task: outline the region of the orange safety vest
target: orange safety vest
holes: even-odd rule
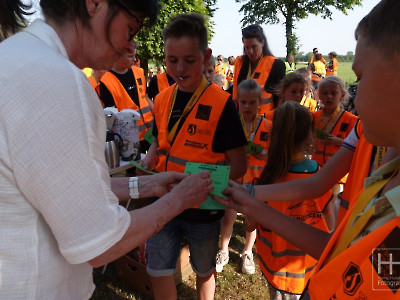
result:
[[[217,153],[212,151],[212,146],[216,128],[226,103],[230,96],[227,92],[223,91],[219,85],[215,84],[211,84],[203,93],[193,108],[190,112],[176,136],[172,146],[167,142],[168,132],[168,116],[173,93],[176,83],[156,96],[155,107],[155,116],[158,132],[158,140],[159,146],[157,150],[157,155],[158,161],[155,169],[160,172],[171,171],[184,172],[185,168],[187,162],[197,162],[215,164],[226,164],[226,157],[225,153]]]
[[[333,248],[340,240],[341,235],[351,215],[351,209],[341,224],[329,241],[320,258],[313,274],[303,294],[303,299],[313,300],[326,299],[380,299],[384,300],[389,299],[400,299],[399,282],[399,278],[400,272],[398,267],[399,259],[398,248],[400,237],[400,217],[394,218],[366,235],[351,245],[329,261],[328,258]],[[380,258],[383,263],[379,264],[379,260],[378,253],[382,253]],[[390,267],[393,267],[394,273],[390,274]],[[392,252],[394,252],[393,259],[388,255]],[[390,261],[397,264],[390,265]]]
[[[254,138],[250,141],[263,146],[264,149],[267,150],[269,145],[269,136],[272,125],[272,122],[258,115],[259,121],[259,125],[256,129],[254,134]],[[247,156],[248,160],[248,164],[247,171],[242,178],[242,183],[252,183],[254,179],[259,177],[267,161],[258,159],[254,156],[250,154]]]
[[[315,111],[317,104],[316,100],[309,98],[305,96],[303,96],[303,98],[300,103],[302,105],[308,108],[310,111],[311,112]]]
[[[358,118],[358,117],[346,111],[342,111],[341,115],[338,119],[332,130],[329,133],[334,136],[344,139],[349,135],[355,124]],[[312,159],[316,160],[321,167],[323,165],[339,150],[340,146],[324,146],[319,139],[315,138],[315,154],[312,155]],[[322,118],[323,110],[312,112],[314,120],[318,120]],[[315,124],[317,129],[321,129],[321,124]]]
[[[317,261],[273,232],[258,224],[256,242],[259,259],[259,265],[262,272],[272,286],[279,290],[301,295],[307,282],[311,275],[313,269],[316,265]],[[330,190],[320,198],[300,201],[286,202],[268,202],[270,206],[292,217],[321,230],[328,232],[328,228],[324,219],[322,211],[331,198],[332,194]],[[293,173],[289,172],[285,177],[277,182],[283,182],[311,176],[315,173]]]
[[[336,58],[332,58],[332,61],[333,67],[331,70],[328,66],[326,69],[326,76],[337,76],[337,74],[338,62]]]
[[[214,70],[214,74],[220,74],[225,75],[226,73],[226,65],[224,64],[218,65],[220,64],[216,64]]]
[[[156,75],[157,80],[158,90],[160,92],[170,86],[168,80],[166,72],[159,74]]]
[[[132,109],[140,113],[141,118],[138,122],[139,130],[140,141],[144,140],[145,133],[151,129],[153,125],[153,115],[150,108],[146,98],[146,83],[143,69],[133,66],[131,68],[133,72],[138,93],[140,107],[137,106],[130,97],[124,87],[114,74],[110,72],[105,73],[101,80],[106,86],[110,92],[113,97],[115,104],[119,111],[126,109]]]
[[[271,70],[274,63],[277,58],[272,56],[264,56],[259,62],[250,78],[254,79],[260,86],[262,91],[262,99],[260,107],[260,111],[259,114],[262,115],[268,111],[273,110],[275,107],[273,100],[273,96],[272,93],[267,93],[264,89],[265,84],[269,76]],[[243,56],[238,56],[235,62],[235,70],[234,77],[232,98],[237,101],[237,85],[238,87],[237,77],[242,67],[244,58]]]

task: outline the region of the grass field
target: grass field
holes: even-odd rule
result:
[[[352,62],[339,62],[338,69],[338,77],[340,77],[344,82],[347,88],[348,88],[350,84],[354,84],[356,80],[356,76],[353,71],[352,68]],[[307,67],[307,63],[297,63],[295,68]]]

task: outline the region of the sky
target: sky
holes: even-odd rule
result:
[[[380,0],[362,0],[363,6],[357,6],[346,15],[337,10],[333,10],[332,21],[328,19],[324,19],[320,16],[310,16],[306,19],[299,21],[296,25],[295,34],[299,37],[300,51],[306,53],[311,52],[315,46],[321,54],[326,55],[333,50],[338,54],[343,55],[350,51],[354,52],[356,43],[354,36],[354,32],[358,23]],[[214,29],[215,33],[210,43],[210,46],[215,56],[222,54],[225,58],[231,55],[236,56],[243,54],[241,35],[241,28],[243,27],[240,21],[244,15],[238,11],[242,5],[234,0],[217,0],[216,4],[217,10],[212,19],[215,23]],[[276,25],[262,25],[271,51],[275,56],[282,57],[286,57],[286,43],[284,22]]]
[[[333,8],[332,20],[324,19],[320,16],[311,16],[298,22],[294,32],[298,36],[300,45],[300,51],[306,53],[312,52],[312,48],[317,47],[320,53],[326,56],[329,52],[334,51],[340,55],[345,55],[349,51],[354,52],[356,43],[354,36],[354,32],[358,23],[380,0],[362,0],[363,6],[357,6],[346,15]],[[243,27],[240,21],[244,15],[238,11],[242,5],[234,0],[216,0],[216,7],[217,9],[212,19],[215,23],[214,30],[214,35],[209,44],[215,56],[222,54],[226,58],[231,55],[236,56],[241,55],[243,51],[241,37],[241,28]],[[286,57],[286,43],[284,23],[274,25],[262,25],[271,51],[275,56],[282,57]],[[39,0],[31,0],[37,8]]]

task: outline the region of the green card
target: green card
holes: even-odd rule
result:
[[[146,169],[137,162],[138,161],[131,160],[130,163],[131,164],[136,167],[136,168],[141,170],[149,174],[155,174],[155,172],[151,171]]]
[[[223,190],[228,186],[230,170],[230,166],[223,166],[211,164],[199,163],[189,162],[186,163],[185,174],[195,174],[204,171],[208,171],[210,174],[214,188],[210,194],[222,197],[224,197]],[[209,196],[205,202],[200,204],[200,209],[217,210],[225,209],[225,206],[217,202]]]
[[[144,135],[145,136],[143,136],[146,141],[150,144],[152,144],[154,140],[154,137],[152,133],[152,128],[149,128],[151,129],[147,131]]]

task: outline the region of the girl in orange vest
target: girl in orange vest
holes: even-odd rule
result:
[[[238,88],[238,102],[241,121],[248,143],[246,148],[248,163],[247,172],[241,179],[241,183],[252,183],[254,179],[258,178],[265,164],[267,157],[267,153],[269,138],[269,133],[272,123],[258,114],[261,97],[261,90],[257,82],[251,79],[247,79],[240,84]],[[221,223],[221,250],[218,252],[216,260],[216,271],[221,272],[224,265],[228,263],[229,259],[229,253],[228,246],[232,233],[233,225],[236,219],[237,212],[232,209],[227,209]],[[242,272],[248,274],[252,274],[256,271],[253,259],[252,249],[256,238],[256,230],[251,231],[246,231],[246,240],[243,251],[241,255],[242,259]]]
[[[277,93],[279,96],[279,105],[285,102],[292,101],[300,103],[305,92],[307,87],[307,83],[303,76],[296,72],[291,72],[284,77],[281,81],[277,89]],[[267,119],[272,121],[275,110],[271,110],[266,113],[265,116]]]
[[[283,103],[277,108],[274,115],[267,163],[256,184],[271,184],[275,182],[282,182],[311,176],[319,170],[318,163],[308,158],[307,154],[312,137],[312,117],[308,109],[293,101]],[[279,299],[289,297],[293,298],[293,294],[301,294],[316,262],[317,261],[263,226],[257,225],[257,252],[259,256],[259,265],[264,275],[272,287],[271,299]],[[319,198],[301,201],[281,202],[269,202],[270,206],[294,218],[311,225],[324,231],[328,230],[322,213],[324,208],[331,198],[331,192],[329,191]],[[300,100],[303,93],[300,93]]]
[[[349,135],[357,120],[359,118],[341,108],[340,104],[347,100],[348,94],[343,82],[338,76],[329,76],[320,82],[318,90],[319,98],[323,106],[322,110],[313,112],[314,119],[315,133],[316,138],[314,146],[315,150],[312,158],[317,161],[320,166],[323,166],[342,146],[344,139]],[[329,226],[332,230],[336,222],[334,212],[334,202],[332,201],[328,210],[329,214],[328,219]],[[347,175],[332,189],[336,195],[343,190],[343,184],[345,183]]]
[[[310,111],[315,111],[317,108],[317,102],[315,99],[314,94],[314,90],[312,85],[311,76],[311,71],[307,68],[300,68],[296,70],[295,71],[295,72],[301,74],[305,79],[307,83],[307,87],[305,91],[304,95],[300,103],[302,105],[308,107]]]
[[[225,190],[228,197],[226,201],[218,198],[218,201],[246,214],[319,260],[304,292],[302,299],[399,299],[399,277],[398,256],[400,219],[398,211],[400,200],[400,185],[399,158],[395,158],[372,174],[364,183],[364,188],[358,195],[352,194],[357,200],[333,235],[327,234],[283,215],[262,202],[249,195],[240,187],[231,182],[232,187]],[[356,32],[357,43],[353,68],[360,81],[355,101],[359,115],[363,122],[364,134],[367,142],[383,146],[394,146],[398,153],[400,149],[400,131],[395,122],[400,114],[399,93],[400,69],[400,48],[394,46],[393,41],[400,41],[400,24],[399,20],[400,2],[396,0],[382,0],[359,22]]]

